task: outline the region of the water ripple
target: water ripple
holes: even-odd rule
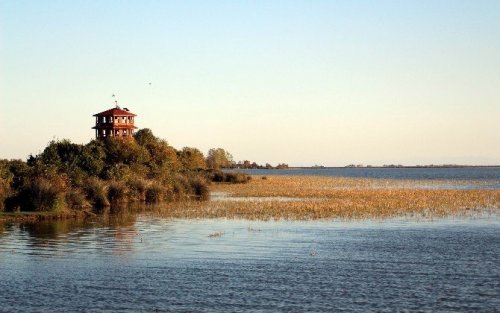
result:
[[[63,221],[47,223],[7,225],[0,233],[0,289],[0,311],[28,311],[51,312],[83,311],[88,312],[117,311],[129,312],[152,311],[169,312],[173,311],[208,312],[234,311],[289,312],[346,310],[351,311],[485,311],[494,311],[499,307],[500,282],[500,219],[496,216],[473,219],[449,219],[424,222],[405,220],[339,222],[335,221],[271,221],[267,222],[236,220],[175,220],[139,215],[100,221]],[[223,236],[209,237],[213,232],[222,232]]]

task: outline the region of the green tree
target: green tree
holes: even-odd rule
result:
[[[41,154],[36,157],[36,158],[41,160],[44,164],[48,166],[52,166],[56,167],[59,172],[63,173],[67,173],[74,170],[78,165],[79,157],[81,154],[83,147],[82,145],[76,144],[71,143],[68,139],[58,141],[51,141]]]
[[[103,170],[105,164],[106,158],[106,150],[104,146],[104,142],[101,140],[94,140],[87,144],[83,147],[81,155],[79,157],[79,166],[90,176],[100,176]]]
[[[163,180],[163,181],[171,179],[175,173],[181,169],[182,165],[177,156],[177,151],[164,140],[157,138],[150,129],[145,128],[138,131],[134,134],[135,141],[149,153],[150,161],[144,164],[150,168],[150,170],[147,177]]]
[[[156,145],[159,141],[159,140],[153,133],[150,129],[146,128],[142,129],[141,129],[134,134],[134,137],[137,143],[142,146],[146,146],[149,144]]]

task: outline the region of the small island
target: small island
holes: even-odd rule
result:
[[[126,108],[122,109],[117,104],[116,107],[94,115],[96,119],[94,128],[96,139],[86,144],[76,144],[67,139],[51,141],[39,155],[30,155],[27,160],[0,160],[0,212],[19,213],[4,216],[30,217],[35,215],[39,218],[84,216],[108,209],[116,210],[138,203],[152,204],[188,200],[204,201],[209,198],[208,184],[212,181],[235,183],[243,183],[248,181],[249,177],[241,173],[223,173],[220,169],[233,163],[231,155],[222,148],[211,149],[206,158],[198,148],[186,147],[178,150],[169,145],[167,141],[156,137],[151,130],[146,128],[136,131],[135,120],[136,115]],[[25,212],[38,213],[29,215]]]

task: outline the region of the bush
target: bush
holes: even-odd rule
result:
[[[4,210],[4,203],[7,198],[11,195],[11,191],[9,182],[6,179],[0,178],[0,211]]]
[[[225,180],[225,175],[222,171],[218,170],[214,170],[216,171],[212,171],[209,175],[210,176],[212,181],[215,182],[224,182]]]
[[[157,184],[152,184],[151,186],[147,187],[145,193],[145,197],[146,203],[151,204],[153,204],[158,203],[162,201],[164,197],[164,189],[161,185]]]
[[[90,207],[90,205],[86,199],[85,196],[82,191],[78,190],[71,190],[66,193],[66,198],[65,196],[66,202],[67,204],[70,209],[82,210]]]
[[[109,184],[107,193],[110,203],[115,205],[117,204],[121,204],[127,202],[127,190],[126,185],[122,183],[117,181],[114,181]]]
[[[130,178],[126,183],[126,184],[128,188],[129,195],[129,199],[133,200],[134,201],[144,201],[145,199],[145,194],[147,187],[147,181],[137,178]]]
[[[222,149],[212,149],[205,160],[202,152],[195,148],[186,147],[181,150],[176,150],[166,141],[156,137],[149,129],[138,130],[134,136],[135,140],[122,141],[109,138],[102,140],[94,140],[85,145],[71,143],[69,140],[51,141],[41,154],[31,155],[26,162],[21,160],[0,160],[0,210],[49,211],[68,209],[81,210],[89,207],[100,209],[128,201],[145,201],[149,203],[156,203],[166,200],[182,200],[194,196],[201,200],[209,199],[209,184],[213,181],[220,182],[243,183],[248,181],[248,177],[241,173],[226,174],[217,169],[230,166],[232,162],[231,154]],[[207,170],[206,160],[212,161],[212,170]]]
[[[27,163],[20,160],[12,160],[7,162],[7,164],[5,164],[8,168],[8,170],[11,175],[11,187],[16,190],[20,189],[30,181],[30,168]]]
[[[223,182],[236,184],[243,183],[247,183],[250,179],[251,181],[251,176],[246,175],[245,173],[239,172],[224,173],[223,171],[219,170],[213,170],[208,172],[206,176],[210,181],[217,182]]]
[[[86,186],[84,188],[87,198],[93,207],[99,209],[105,208],[110,206],[110,204],[106,194],[104,185],[99,179],[95,178],[90,178],[87,182]]]
[[[197,199],[202,200],[208,200],[209,198],[209,189],[206,180],[200,177],[195,177],[190,180],[190,182],[191,190],[197,198]]]
[[[187,177],[184,176],[179,174],[175,176],[173,184],[173,192],[174,200],[179,200],[185,198],[190,193],[191,185]]]
[[[105,167],[102,174],[104,179],[109,180],[124,180],[128,179],[134,175],[131,170],[130,167],[125,164],[119,163],[111,166]]]
[[[43,178],[34,180],[19,190],[17,194],[6,199],[5,203],[7,211],[63,211],[66,207],[65,196],[65,191],[62,186],[47,179]]]
[[[246,183],[251,179],[251,177],[245,174],[240,172],[235,172],[237,173],[227,173],[226,172],[224,181],[226,182],[235,184]]]

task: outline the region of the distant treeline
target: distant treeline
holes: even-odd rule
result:
[[[230,168],[245,169],[284,169],[289,168],[288,164],[282,163],[281,163],[276,166],[272,166],[271,164],[267,163],[264,165],[257,164],[256,162],[252,162],[247,160],[243,161],[239,161],[238,163],[233,163]]]
[[[353,164],[348,165],[344,167],[351,168],[373,168],[371,167],[380,168],[456,168],[475,167],[479,167],[477,166],[464,165],[452,164],[444,164],[436,165],[432,164],[426,165],[415,165],[411,166],[398,164],[385,164],[381,166],[377,166],[358,164],[357,165]],[[481,167],[483,166],[478,166]]]
[[[120,207],[132,202],[158,203],[164,201],[173,201],[187,199],[207,200],[209,196],[208,186],[212,181],[236,183],[246,183],[250,177],[240,173],[222,173],[221,168],[229,167],[234,163],[230,154],[221,148],[210,149],[206,157],[199,149],[187,147],[177,151],[164,140],[158,138],[148,129],[140,129],[134,136],[134,140],[120,140],[109,138],[102,140],[94,140],[84,145],[72,143],[68,140],[51,141],[41,154],[29,157],[27,161],[17,160],[0,160],[0,210],[13,211],[56,211],[101,209],[109,207]]]

